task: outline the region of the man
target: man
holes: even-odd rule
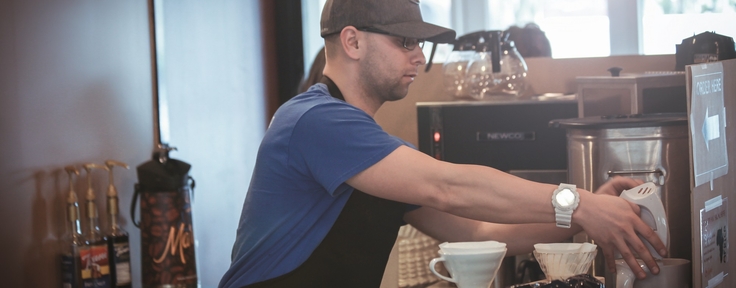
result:
[[[495,240],[507,243],[508,255],[531,251],[534,243],[563,241],[583,228],[602,249],[611,268],[616,250],[642,279],[645,274],[633,258],[636,252],[656,274],[659,268],[636,233],[642,235],[664,255],[665,247],[652,230],[636,216],[639,208],[616,196],[622,191],[642,183],[628,178],[613,178],[594,194],[570,185],[559,186],[528,181],[485,166],[453,164],[436,160],[412,148],[410,144],[386,134],[372,117],[384,102],[399,100],[405,97],[418,69],[426,60],[420,48],[424,39],[442,43],[455,39],[454,31],[423,22],[417,0],[328,0],[322,13],[321,34],[325,40],[326,64],[322,81],[284,104],[276,113],[260,147],[237,233],[231,266],[221,280],[220,287],[378,287],[391,249],[400,226],[407,223],[441,241]]]

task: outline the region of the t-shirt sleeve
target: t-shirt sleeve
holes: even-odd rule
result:
[[[388,134],[368,115],[364,112],[343,102],[331,102],[313,107],[302,116],[296,125],[290,142],[290,165],[303,165],[303,168],[333,196],[343,192],[346,185],[342,185],[346,180],[378,162],[404,143],[400,140]]]

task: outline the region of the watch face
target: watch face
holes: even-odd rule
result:
[[[556,201],[560,206],[565,207],[571,207],[574,203],[575,199],[575,195],[574,194],[570,189],[566,188],[564,189],[559,191],[555,196]]]

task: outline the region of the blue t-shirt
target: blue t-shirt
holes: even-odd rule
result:
[[[387,133],[365,112],[343,101],[333,98],[324,84],[316,84],[303,94],[298,95],[281,106],[275,114],[260,146],[250,186],[245,201],[232,254],[231,266],[220,282],[220,287],[239,287],[283,275],[295,269],[307,259],[328,233],[354,189],[344,181],[373,165],[402,145],[411,145]]]

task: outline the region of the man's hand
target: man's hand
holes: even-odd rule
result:
[[[594,193],[600,195],[604,195],[620,196],[621,192],[625,190],[633,188],[644,183],[642,180],[632,178],[616,176],[612,178],[598,188]]]
[[[646,273],[639,265],[636,260],[636,254],[643,260],[653,274],[659,274],[659,267],[646,246],[638,236],[637,233],[649,242],[662,256],[666,256],[666,248],[655,232],[639,217],[640,209],[637,205],[618,197],[621,191],[635,187],[642,183],[641,181],[623,177],[615,177],[603,185],[596,191],[596,195],[586,194],[584,199],[581,199],[580,214],[574,216],[580,221],[576,221],[601,248],[604,254],[609,270],[615,271],[615,251],[619,252],[622,257],[639,279],[646,278]]]

